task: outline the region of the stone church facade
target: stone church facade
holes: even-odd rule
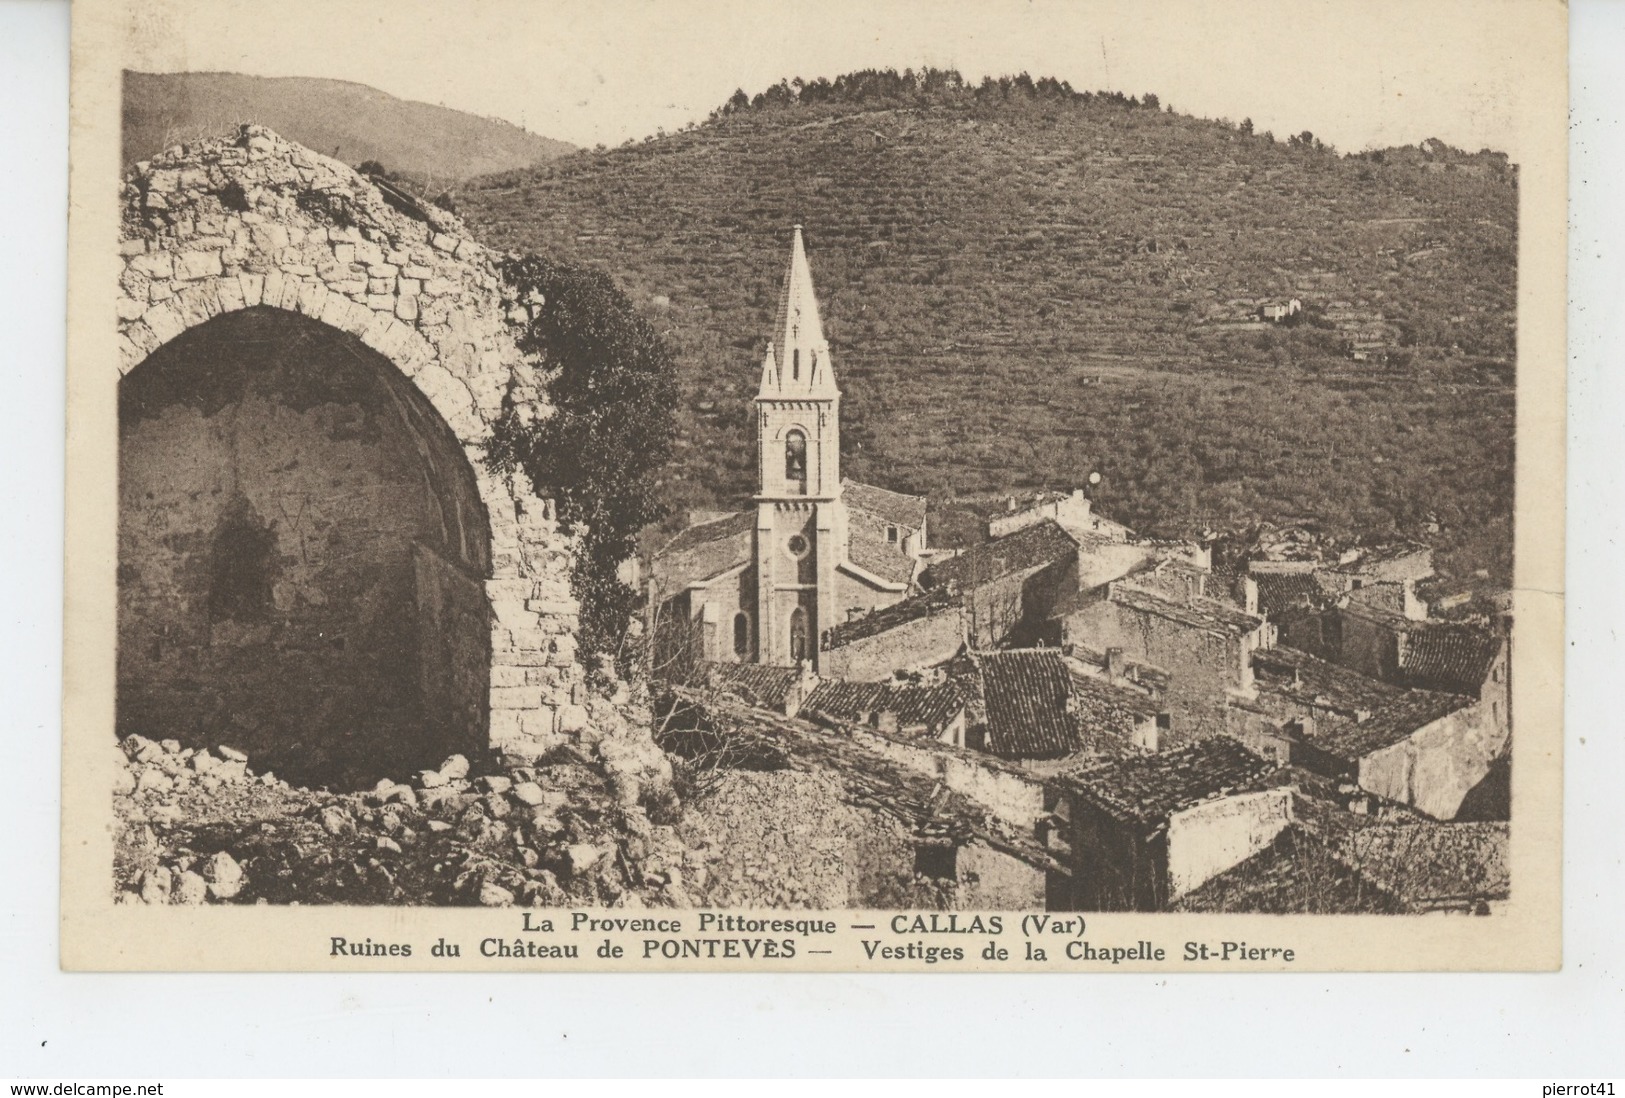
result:
[[[671,665],[701,660],[819,668],[821,639],[839,623],[895,603],[914,591],[926,538],[926,499],[845,480],[840,471],[840,392],[822,324],[800,226],[796,226],[771,338],[762,361],[754,415],[758,478],[751,509],[702,517],[665,546],[652,560],[649,595],[658,661]]]

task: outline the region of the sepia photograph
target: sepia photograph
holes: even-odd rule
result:
[[[600,938],[643,966],[984,967],[1006,948],[1026,967],[1555,967],[1562,679],[1564,29],[1558,5],[1362,5],[1282,26],[1278,5],[995,5],[931,23],[912,6],[697,5],[694,10],[505,4],[308,7],[94,2],[77,9],[69,412],[69,589],[64,834],[94,833],[63,865],[68,967],[306,967],[384,962],[612,967]],[[259,956],[187,962],[214,908],[247,908],[267,931]],[[103,935],[118,926],[161,928],[147,948],[109,954]]]

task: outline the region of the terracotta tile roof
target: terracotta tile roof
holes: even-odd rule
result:
[[[932,565],[920,578],[925,586],[957,585],[961,588],[981,586],[1011,575],[1042,567],[1076,555],[1080,544],[1051,518],[1000,538],[976,546],[954,557]]]
[[[944,589],[936,589],[911,596],[851,621],[838,623],[828,631],[824,649],[831,650],[868,638],[934,614],[951,613],[957,614],[963,600],[957,592]]]
[[[1359,712],[1374,713],[1404,692],[1399,688],[1292,648],[1278,646],[1256,650],[1251,659],[1255,683],[1260,691],[1271,693],[1301,705],[1342,711],[1351,717]]]
[[[850,480],[842,479],[842,497],[849,508],[865,512],[885,523],[892,523],[918,530],[923,528],[926,520],[927,497],[904,494]]]
[[[1353,574],[1363,574],[1387,565],[1431,552],[1430,546],[1415,542],[1400,542],[1364,549],[1359,557],[1350,563],[1337,565],[1333,570]]]
[[[1284,610],[1306,603],[1312,605],[1323,599],[1323,592],[1313,573],[1262,573],[1253,576],[1258,589],[1258,610],[1265,615],[1275,615]]]
[[[1404,690],[1364,720],[1337,719],[1317,722],[1311,744],[1349,762],[1355,762],[1376,751],[1401,742],[1423,728],[1474,703],[1474,699],[1460,695],[1421,690]]]
[[[848,559],[856,566],[889,582],[906,584],[912,579],[915,561],[897,547],[877,538],[863,528],[853,525],[849,530],[847,553]]]
[[[694,525],[682,531],[655,555],[661,557],[690,550],[715,541],[753,531],[756,518],[755,511],[742,511],[705,523]]]
[[[1337,715],[1317,720],[1310,743],[1352,763],[1377,750],[1396,744],[1433,722],[1474,703],[1474,699],[1458,694],[1406,688],[1385,683],[1293,649],[1277,647],[1255,651],[1252,658],[1255,682],[1261,692],[1273,694],[1301,707],[1333,712]]]
[[[1351,599],[1344,602],[1342,608],[1344,612],[1394,631],[1404,633],[1420,627],[1420,623],[1407,617],[1403,614],[1372,603]]]
[[[1126,677],[1135,684],[1155,694],[1165,693],[1171,682],[1171,677],[1167,671],[1154,665],[1125,659],[1124,664]],[[1105,652],[1082,645],[1074,645],[1068,651],[1073,658],[1105,670],[1107,661]]]
[[[1211,598],[1197,598],[1188,603],[1175,602],[1127,583],[1113,583],[1110,589],[1111,601],[1188,626],[1214,632],[1242,635],[1255,631],[1265,624],[1263,620],[1227,603]]]
[[[1266,788],[1266,777],[1277,768],[1274,763],[1264,760],[1230,738],[1221,736],[1202,740],[1172,751],[1151,755],[1128,756],[1090,765],[1057,778],[1055,783],[1078,794],[1117,819],[1144,824],[1157,824],[1179,811],[1215,797]]]
[[[1502,822],[1440,823],[1428,821],[1377,822],[1345,829],[1337,843],[1338,853],[1348,863],[1359,867],[1363,875],[1399,896],[1414,911],[1471,910],[1477,902],[1507,898],[1510,892],[1509,849],[1509,824]]]
[[[1082,748],[1076,720],[1068,710],[1073,678],[1057,649],[977,653],[973,655],[986,712],[986,750],[995,756],[1007,759],[1051,759],[1073,754]]]
[[[743,663],[713,663],[702,664],[703,679],[713,689],[733,695],[750,704],[775,709],[782,708],[785,700],[799,679],[800,673],[797,668]]]
[[[1071,704],[1074,720],[1087,740],[1092,732],[1108,733],[1127,740],[1139,723],[1156,718],[1164,710],[1161,705],[1143,693],[1088,675],[1073,675],[1071,683]]]
[[[1400,914],[1407,909],[1395,896],[1339,860],[1323,838],[1295,825],[1289,825],[1270,845],[1176,900],[1171,906],[1174,911],[1238,914]]]
[[[895,713],[899,732],[923,726],[931,734],[937,734],[965,709],[965,703],[957,688],[950,684],[938,686],[916,686],[858,682],[824,681],[806,698],[801,707],[802,716],[816,712],[847,723],[873,724],[872,715],[887,711]]]
[[[1401,654],[1399,672],[1401,681],[1412,686],[1477,696],[1502,649],[1503,639],[1488,630],[1468,625],[1431,625],[1407,634]]]

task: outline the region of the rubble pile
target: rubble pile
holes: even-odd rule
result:
[[[691,848],[706,855],[703,873],[689,877],[690,894],[704,906],[740,908],[770,907],[829,910],[852,907],[951,907],[952,884],[915,874],[914,840],[908,830],[892,816],[855,807],[839,779],[816,771],[785,770],[769,771],[733,770],[725,772],[701,800],[687,802],[680,831]]]
[[[295,788],[270,773],[255,774],[246,755],[228,745],[204,751],[133,735],[121,743],[115,798],[120,827],[115,875],[118,900],[131,904],[288,903],[689,906],[686,879],[704,879],[705,856],[686,849],[673,824],[681,811],[670,788],[671,766],[653,744],[640,745],[630,726],[600,713],[596,732],[535,759],[494,756],[477,767],[461,754],[403,780],[383,779],[370,791],[343,793]]]

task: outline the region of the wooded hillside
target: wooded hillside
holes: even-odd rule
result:
[[[1194,119],[1121,95],[1079,95],[1055,81],[1007,80],[969,88],[951,74],[864,74],[738,96],[700,127],[612,150],[585,151],[534,169],[476,180],[459,194],[460,209],[491,246],[536,251],[609,270],[679,349],[684,399],[682,435],[663,487],[674,508],[736,500],[751,492],[751,406],[793,222],[803,223],[843,401],[848,474],[945,503],[955,496],[1077,484],[1097,470],[1099,509],[1135,527],[1175,534],[1310,518],[1334,533],[1401,531],[1436,543],[1445,567],[1510,575],[1517,171],[1498,153],[1465,154],[1438,144],[1344,157],[1306,133],[1280,140],[1240,123]],[[1259,320],[1260,307],[1299,298],[1303,310],[1287,324]],[[1442,524],[1439,535],[1421,534],[1430,514]]]

